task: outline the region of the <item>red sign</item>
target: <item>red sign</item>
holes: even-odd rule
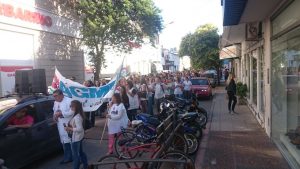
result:
[[[49,27],[53,26],[52,25],[52,19],[50,16],[46,16],[38,12],[34,12],[20,8],[14,8],[14,6],[7,4],[0,3],[0,15],[7,16],[5,17],[16,18],[25,21],[38,24]]]

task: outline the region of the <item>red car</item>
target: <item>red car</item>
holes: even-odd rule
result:
[[[191,89],[192,94],[193,94],[198,98],[206,98],[211,99],[212,97],[212,88],[209,79],[205,77],[196,77],[191,79],[192,86]]]

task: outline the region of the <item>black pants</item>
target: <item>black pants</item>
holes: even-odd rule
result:
[[[186,100],[190,99],[191,92],[187,90],[184,90],[183,93],[184,99],[188,99]]]
[[[130,109],[132,110],[127,110],[127,115],[130,121],[136,120],[135,119],[136,114],[137,116],[137,109]]]
[[[237,103],[237,99],[233,92],[229,91],[227,92],[229,101],[228,102],[228,110],[230,111],[234,111],[236,103]]]

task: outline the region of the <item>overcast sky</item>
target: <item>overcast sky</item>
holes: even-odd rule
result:
[[[194,32],[195,29],[199,26],[207,23],[211,23],[215,25],[219,28],[219,33],[223,32],[222,31],[222,9],[220,0],[154,0],[155,4],[162,10],[162,16],[164,21],[165,27],[160,36],[160,41],[164,48],[179,47],[181,39],[183,36],[190,32]]]

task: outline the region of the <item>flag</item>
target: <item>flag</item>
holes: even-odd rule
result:
[[[57,70],[59,69],[55,69],[55,74],[52,83],[51,87],[53,88],[52,90],[59,88],[63,93],[66,97],[72,98],[72,100],[80,100],[83,105],[83,110],[86,112],[92,111],[96,111],[106,100],[111,98],[114,92],[115,92],[116,86],[121,76],[121,71],[123,67],[124,58],[121,65],[120,68],[118,68],[114,77],[109,83],[103,86],[99,87],[87,87],[79,83],[66,78]]]

